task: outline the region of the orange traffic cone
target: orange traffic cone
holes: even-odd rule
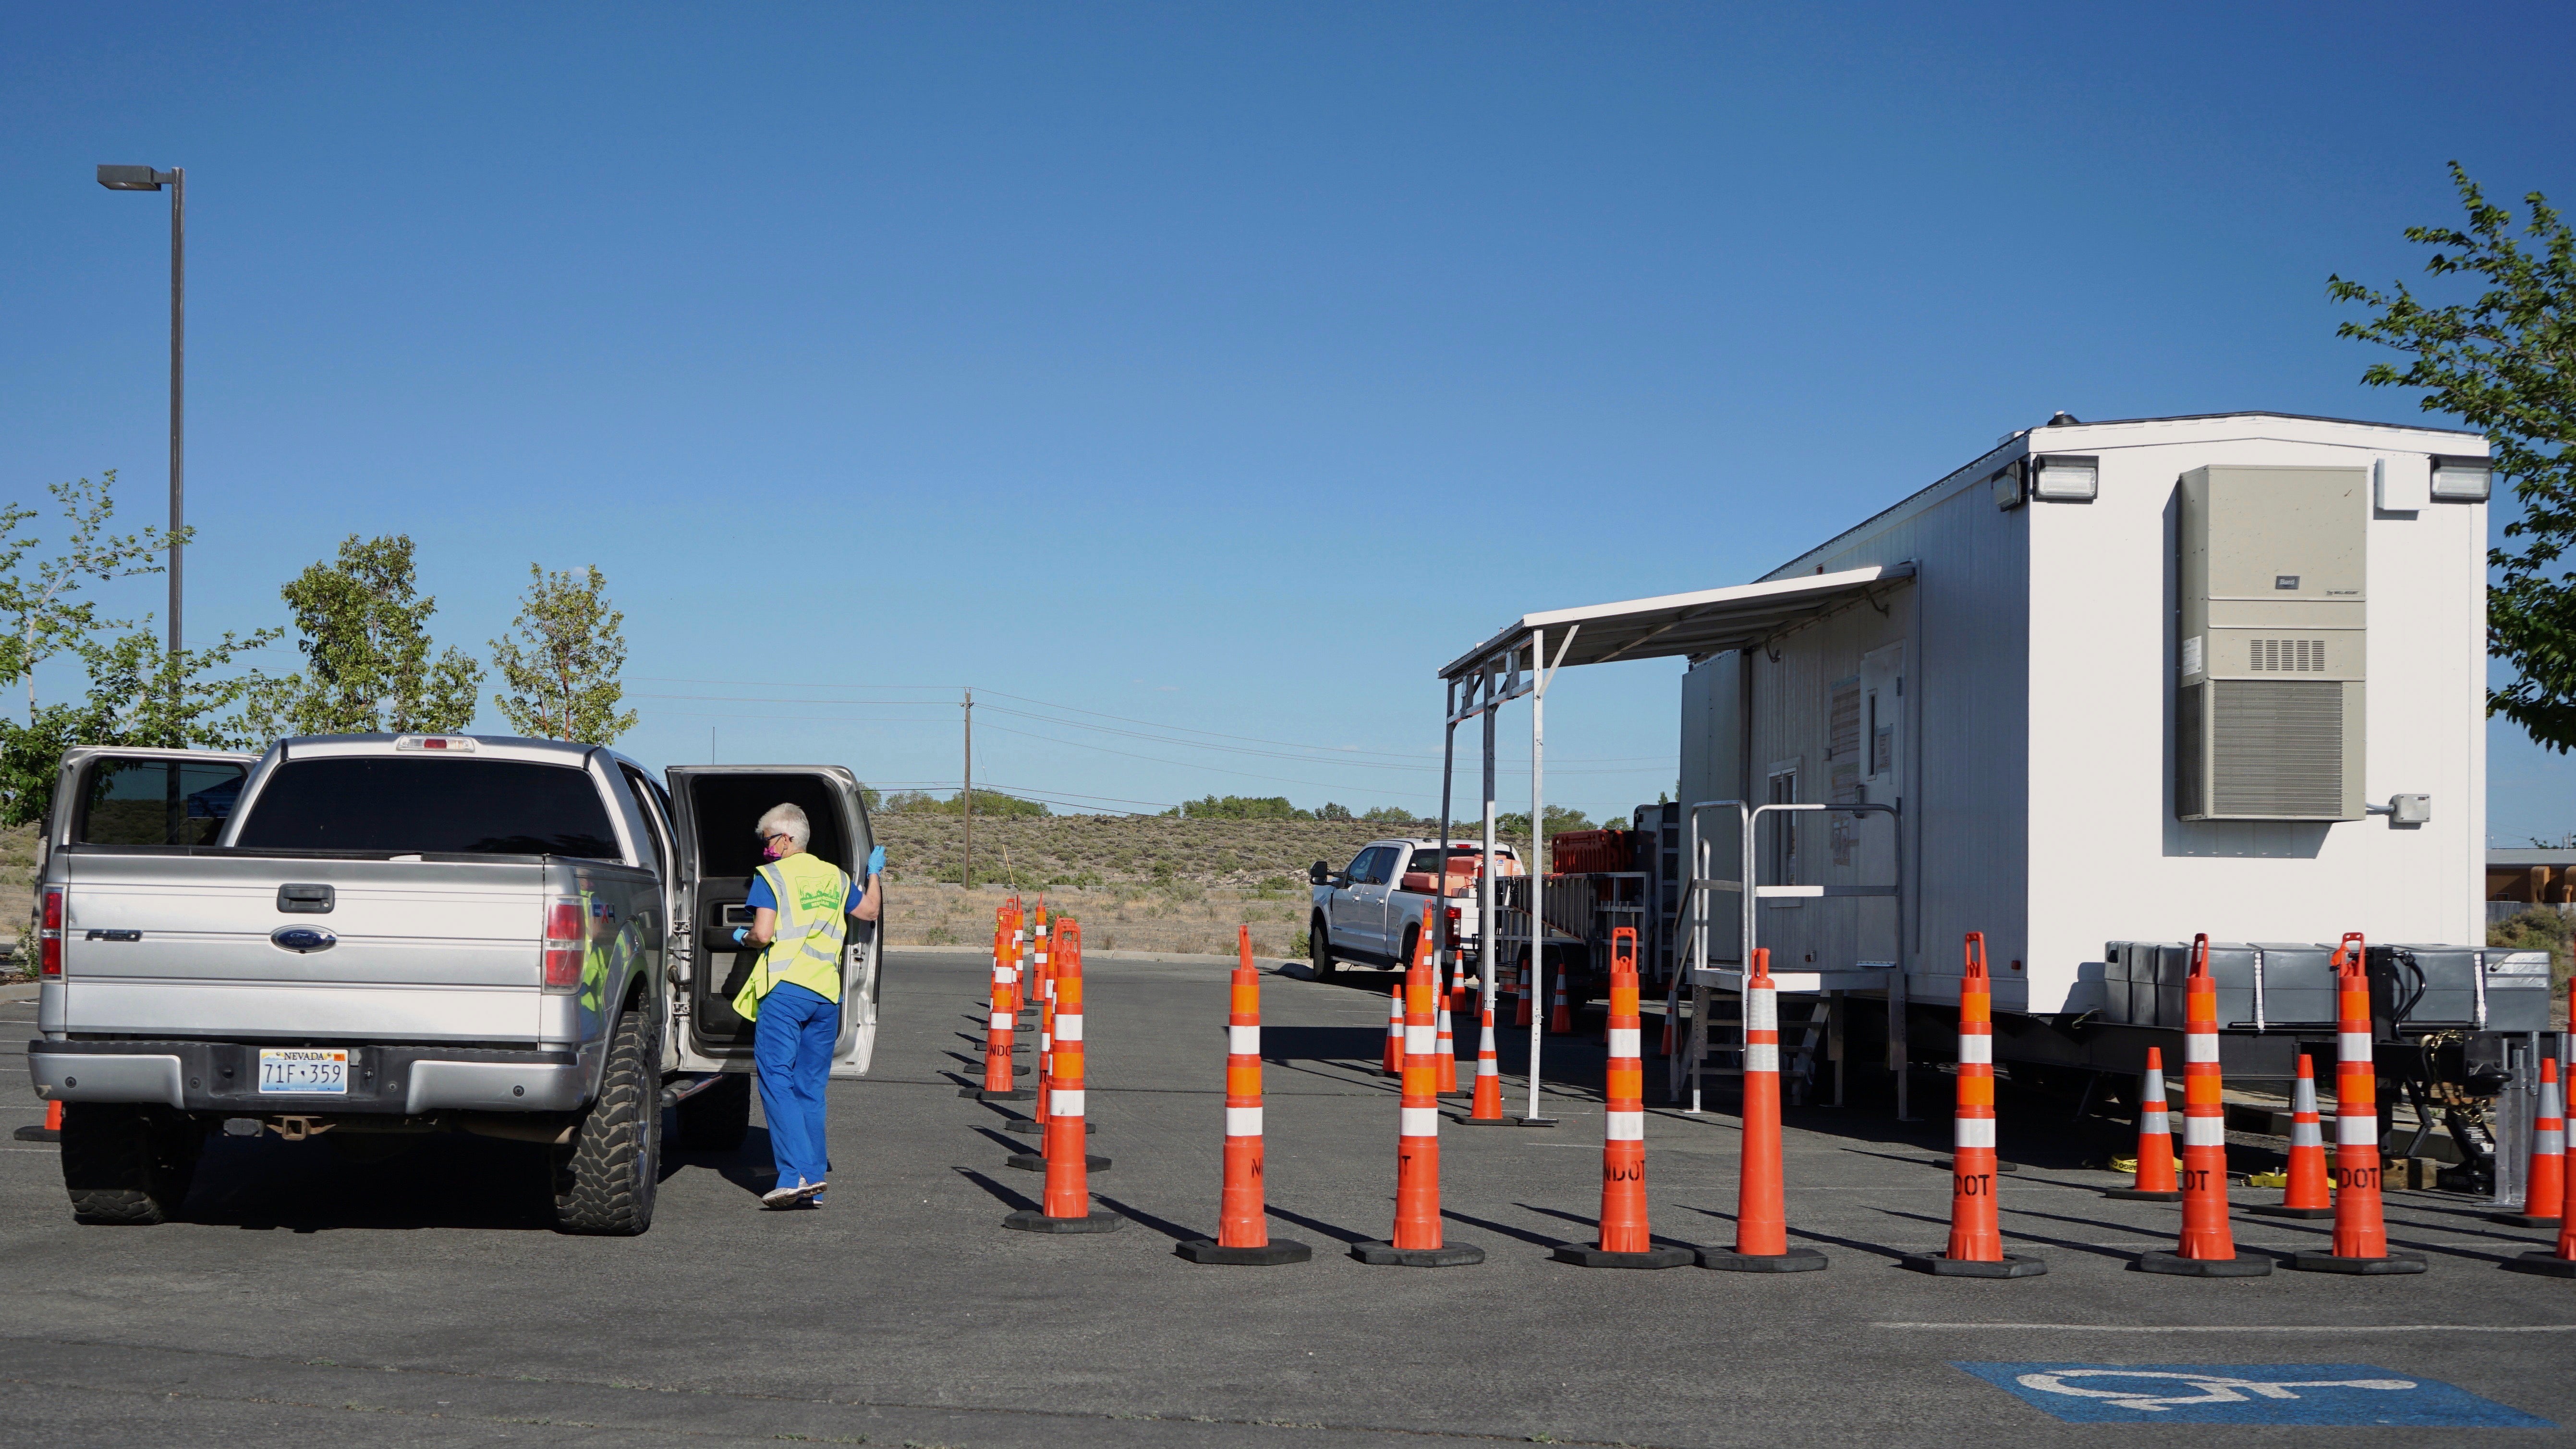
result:
[[[1940,1276],[2013,1278],[2042,1275],[2047,1267],[2041,1259],[2003,1253],[1996,1196],[1999,1181],[1991,1018],[1991,987],[1982,932],[1968,932],[1964,942],[1965,964],[1959,999],[1957,1081],[1954,1126],[1952,1229],[1944,1253],[1909,1255],[1903,1260],[1906,1267]]]
[[[2250,1211],[2263,1215],[2299,1219],[2331,1218],[2330,1192],[2311,1058],[2303,1052],[2299,1057],[2293,1096],[2292,1130],[2286,1168],[2284,1197],[2281,1203],[2255,1205]]]
[[[1654,1245],[1650,1229],[1645,1184],[1642,1036],[1634,929],[1620,926],[1613,931],[1609,1013],[1609,1051],[1605,1090],[1605,1134],[1599,1238],[1594,1245],[1562,1243],[1553,1250],[1554,1259],[1587,1267],[1664,1268],[1688,1265],[1697,1256],[1687,1248]]]
[[[1470,997],[1469,979],[1465,971],[1463,956],[1453,957],[1451,975],[1446,997],[1449,1009],[1453,1012],[1465,1010]]]
[[[1057,1010],[1053,983],[1056,966],[1048,965],[1044,979],[1033,980],[1030,991],[1040,1010],[1040,1047],[1038,1068],[1043,1082],[1053,1075]],[[1013,1154],[1006,1159],[1007,1166],[1023,1170],[1043,1171],[1054,1142],[1054,1115],[1048,1105],[1050,1093],[1040,1090],[1030,1124],[1008,1123],[1005,1130],[1030,1125],[1038,1136],[1039,1150]],[[1057,941],[1056,960],[1080,956],[1079,922],[1062,916],[1053,923]],[[1087,1153],[1085,1163],[1087,1173],[1107,1171],[1114,1165],[1108,1156]],[[1082,1130],[1086,1136],[1098,1130],[1086,1121]]]
[[[1527,1027],[1533,1023],[1535,1008],[1535,979],[1529,962],[1524,958],[1519,965],[1516,994],[1517,998],[1514,1025],[1518,1027]]]
[[[1226,1073],[1225,1135],[1218,1238],[1184,1241],[1175,1248],[1177,1255],[1200,1264],[1271,1266],[1311,1260],[1311,1248],[1302,1242],[1270,1239],[1267,1227],[1264,1184],[1263,1098],[1258,976],[1246,926],[1239,926],[1239,963],[1232,976]]]
[[[1569,1034],[1573,1029],[1572,1011],[1569,998],[1567,980],[1564,965],[1560,962],[1555,978],[1548,1031],[1552,1034]]]
[[[2238,1254],[2233,1243],[2229,1214],[2215,982],[2207,967],[2208,937],[2196,935],[2185,990],[2185,1113],[2183,1146],[2183,1221],[2176,1250],[2143,1254],[2135,1264],[2141,1270],[2182,1276],[2245,1277],[2269,1275],[2273,1265],[2268,1256]]]
[[[1451,1119],[1467,1126],[1494,1126],[1509,1125],[1504,1115],[1497,1053],[1493,1009],[1488,1005],[1482,1010],[1478,1057],[1471,1113],[1468,1117]]]
[[[1441,998],[1436,1014],[1435,1053],[1435,1078],[1438,1096],[1457,1097],[1467,1095],[1459,1088],[1451,1011],[1445,993]]]
[[[2492,1220],[2524,1227],[2559,1227],[2564,1213],[2565,1179],[2565,1126],[2557,1058],[2543,1058],[2527,1169],[2525,1198],[2520,1213],[2493,1213]]]
[[[2334,1189],[2334,1230],[2330,1249],[2293,1254],[2286,1265],[2295,1270],[2379,1275],[2424,1272],[2427,1263],[2420,1253],[2392,1253],[2387,1244],[2381,1198],[2382,1146],[2375,1100],[2376,1076],[2364,937],[2346,932],[2333,957],[2338,979],[2337,1141],[2331,1178]]]
[[[1769,948],[1756,947],[1743,990],[1745,1038],[1741,1115],[1742,1126],[1736,1246],[1731,1250],[1701,1249],[1698,1256],[1701,1266],[1728,1271],[1784,1272],[1822,1270],[1829,1259],[1818,1250],[1787,1246],[1781,1135],[1777,990],[1768,970]]]
[[[1052,1073],[1045,1079],[1050,1098],[1048,1131],[1043,1154],[1045,1181],[1041,1208],[1012,1212],[1003,1221],[1005,1228],[1044,1233],[1105,1233],[1122,1228],[1126,1219],[1115,1213],[1091,1208],[1087,1182],[1092,1160],[1085,1154],[1086,1071],[1083,992],[1079,928],[1068,921],[1059,961],[1055,962],[1057,1009]]]
[[[2131,1187],[2104,1190],[2105,1198],[2169,1202],[2180,1201],[2169,1122],[2169,1100],[2162,1067],[2161,1048],[2149,1046],[2138,1109],[2139,1127],[2135,1177]]]
[[[1352,1257],[1369,1264],[1437,1267],[1480,1264],[1486,1255],[1478,1246],[1445,1243],[1441,1221],[1438,1168],[1438,1113],[1435,1064],[1435,1005],[1439,984],[1430,956],[1431,907],[1426,907],[1424,929],[1404,987],[1405,1050],[1400,1114],[1399,1169],[1393,1238],[1355,1243],[1350,1250]]]
[[[14,1140],[27,1141],[58,1141],[61,1134],[63,1107],[61,1100],[49,1100],[46,1105],[45,1117],[41,1126],[31,1124],[17,1128],[13,1134]]]
[[[1389,1024],[1383,1047],[1381,1075],[1400,1076],[1402,1067],[1404,1016],[1403,986],[1400,981],[1390,988]]]
[[[1016,1013],[1010,1003],[1011,986],[1006,954],[1009,940],[997,923],[982,1086],[961,1088],[959,1096],[972,1096],[984,1101],[1029,1100],[1034,1090],[1015,1086],[1012,1079],[1019,1070],[1014,1062]]]

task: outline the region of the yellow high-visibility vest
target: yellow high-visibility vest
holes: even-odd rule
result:
[[[777,904],[773,938],[731,1005],[743,1020],[756,1019],[758,1002],[776,984],[793,983],[837,1003],[841,997],[843,944],[846,936],[845,912],[852,880],[833,864],[802,852],[760,866],[759,875],[766,881]]]

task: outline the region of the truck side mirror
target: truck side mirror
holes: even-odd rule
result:
[[[1329,865],[1325,861],[1317,860],[1311,864],[1309,871],[1310,884],[1320,886],[1327,883],[1331,874]]]

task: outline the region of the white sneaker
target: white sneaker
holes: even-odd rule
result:
[[[801,1183],[797,1191],[805,1200],[818,1203],[828,1186],[828,1181],[822,1182]]]
[[[779,1186],[762,1195],[761,1202],[764,1209],[778,1209],[792,1207],[805,1200],[807,1193],[801,1181],[798,1186]]]

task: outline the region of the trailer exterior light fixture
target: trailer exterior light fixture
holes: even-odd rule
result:
[[[2093,502],[2098,494],[2098,457],[2086,455],[2041,455],[2031,458],[2029,497],[2039,501],[2062,502]]]
[[[2490,498],[2492,464],[2487,458],[2435,455],[2431,460],[2430,496],[2434,501],[2484,503]]]
[[[2024,489],[2024,460],[2016,460],[1990,477],[1994,502],[1999,509],[2007,511],[2020,508],[2026,500]]]

